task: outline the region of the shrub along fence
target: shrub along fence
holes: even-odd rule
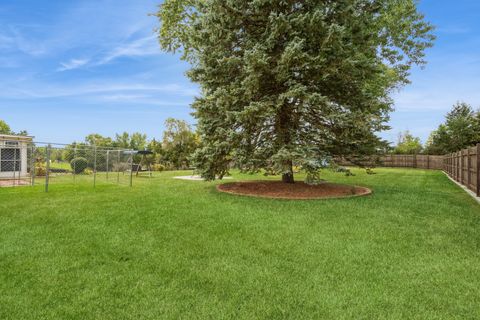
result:
[[[476,193],[477,196],[480,196],[480,143],[475,146],[454,153],[448,154],[444,156],[444,169],[447,174],[455,180],[469,189]]]

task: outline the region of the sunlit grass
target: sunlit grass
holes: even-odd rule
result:
[[[133,178],[133,188],[127,187],[128,175],[121,175],[122,182],[118,185],[99,173],[94,189],[92,176],[77,176],[74,184],[72,175],[54,176],[48,195],[43,192],[42,180],[37,179],[36,187],[0,188],[0,319],[222,319],[319,319],[475,319],[480,317],[480,206],[440,172],[402,169],[377,169],[375,176],[356,169],[354,178],[325,171],[324,179],[370,187],[375,193],[371,196],[351,199],[291,201],[250,198],[218,193],[215,189],[216,182],[185,181],[171,179],[176,175],[186,175],[192,172],[163,172],[152,177]],[[265,179],[260,175],[254,176],[234,174],[234,179]]]

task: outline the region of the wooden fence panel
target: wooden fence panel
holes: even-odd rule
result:
[[[443,170],[446,164],[444,156],[432,155],[384,155],[379,158],[379,163],[372,163],[367,160],[362,164],[366,166],[370,165],[372,166],[393,167],[416,168],[423,169],[428,169]],[[341,165],[351,165],[353,164],[343,159],[336,159],[337,163]]]
[[[465,149],[454,153],[448,154],[444,156],[444,171],[452,178],[480,196],[480,144],[477,144],[477,146]]]
[[[412,168],[429,169],[433,169],[442,170],[444,167],[444,156],[428,155],[388,155],[380,157],[380,165],[386,167],[405,167]]]

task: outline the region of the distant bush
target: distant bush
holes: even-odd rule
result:
[[[44,163],[36,163],[35,168],[35,176],[45,176],[46,174],[46,167]]]
[[[82,157],[78,157],[73,159],[72,158],[70,165],[75,174],[80,174],[84,172],[88,165],[88,160]]]
[[[166,169],[165,165],[161,164],[153,164],[152,167],[152,171],[164,171]]]
[[[345,173],[345,176],[355,176],[355,174],[351,172],[351,170],[347,168],[340,166],[338,168],[337,166],[335,170],[336,172]]]

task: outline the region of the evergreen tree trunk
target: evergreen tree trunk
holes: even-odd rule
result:
[[[282,182],[287,183],[294,183],[293,166],[293,164],[291,160],[286,160],[283,165]]]
[[[290,118],[290,114],[288,105],[283,105],[279,113],[277,124],[277,129],[279,140],[279,144],[283,146],[290,146],[292,139],[290,130],[292,126],[292,119]],[[293,167],[293,163],[292,159],[286,159],[281,162],[282,174],[282,182],[294,184]]]

